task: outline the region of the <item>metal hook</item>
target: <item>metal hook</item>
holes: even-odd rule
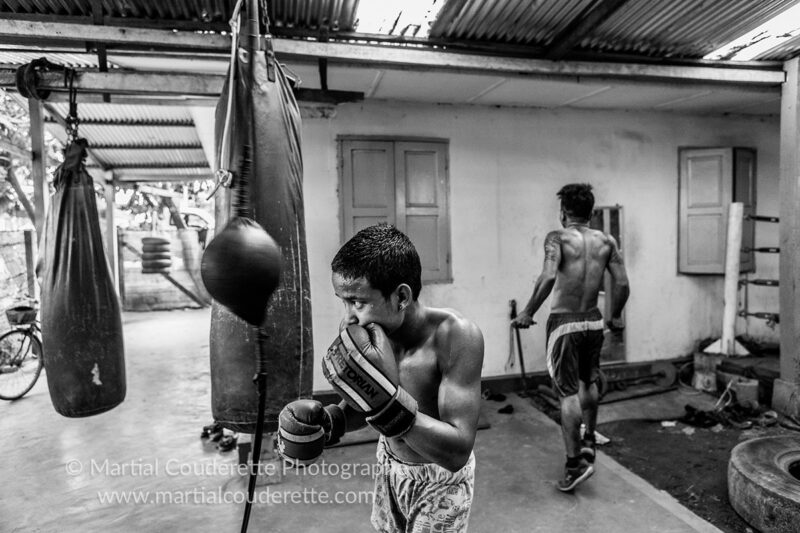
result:
[[[211,192],[207,197],[206,200],[210,200],[217,192],[221,186],[230,188],[233,180],[233,174],[229,170],[220,168],[215,173],[215,185]]]

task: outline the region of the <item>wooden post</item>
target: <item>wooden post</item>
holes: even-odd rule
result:
[[[16,167],[10,165],[7,169],[7,175],[6,180],[10,183],[23,207],[34,225],[36,224],[36,218],[35,209],[23,190],[21,185],[15,174]]]
[[[744,205],[740,202],[734,202],[729,206],[724,281],[724,306],[722,332],[722,353],[726,355],[735,355],[735,325],[738,308],[738,286],[740,270],[743,211]]]
[[[115,199],[115,189],[114,176],[112,171],[104,171],[104,181],[106,208],[106,255],[108,259],[111,272],[118,295],[120,296],[119,274],[116,232],[114,215]]]
[[[49,201],[49,193],[46,180],[46,154],[44,140],[44,128],[43,105],[41,101],[32,98],[28,100],[29,107],[32,165],[32,174],[34,189],[34,207],[35,215],[34,224],[39,241],[44,230],[45,219]]]
[[[781,413],[796,417],[800,416],[800,341],[800,313],[797,308],[800,303],[800,228],[800,216],[797,207],[800,196],[800,160],[797,153],[800,148],[800,60],[796,58],[784,63],[786,79],[782,86],[780,130],[780,183],[779,232],[780,252],[779,265],[780,303],[779,307],[780,327],[780,378],[773,380],[772,408]]]
[[[125,310],[125,285],[124,262],[124,233],[121,228],[117,228],[115,232],[117,236],[117,254],[118,276],[117,280],[118,284],[118,292],[122,309]]]
[[[795,58],[784,63],[787,77],[782,89],[782,104],[780,126],[780,188],[779,227],[780,249],[779,269],[780,279],[780,378],[796,385],[800,384],[800,311],[800,238],[800,215],[797,207],[800,202],[800,161],[797,154],[800,149],[800,137],[797,132],[800,127],[800,92],[799,59]]]
[[[36,266],[36,254],[33,235],[31,230],[25,230],[24,235],[25,255],[26,271],[27,293],[29,298],[39,299],[37,292],[38,284],[36,281],[36,274],[35,270]]]

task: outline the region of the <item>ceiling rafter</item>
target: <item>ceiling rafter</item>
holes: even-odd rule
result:
[[[173,127],[194,127],[194,123],[191,119],[181,120],[142,119],[93,119],[80,119],[80,125],[94,125],[103,126],[107,125],[116,126],[135,127],[139,126],[148,127],[156,126]],[[52,118],[50,121],[54,121]]]
[[[94,143],[91,148],[98,150],[110,150],[133,151],[162,150],[202,150],[202,143],[170,143],[148,144],[112,144]]]

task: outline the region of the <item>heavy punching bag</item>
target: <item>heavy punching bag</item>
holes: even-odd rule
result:
[[[243,161],[250,166],[249,204],[253,219],[275,240],[282,253],[279,280],[260,323],[262,336],[261,349],[266,360],[266,431],[276,431],[279,411],[290,401],[311,395],[313,363],[310,296],[304,222],[300,136],[300,114],[288,80],[272,52],[270,39],[261,37],[261,48],[251,54],[243,53],[242,46],[231,58],[231,70],[216,112],[219,167],[230,169],[236,176]],[[259,351],[259,337],[255,328],[215,297],[211,314],[210,349],[212,412],[215,420],[228,429],[249,433],[255,433],[258,409],[258,395],[253,383],[254,362]],[[231,193],[217,195],[216,228],[224,227],[231,217]],[[244,292],[256,293],[265,291],[265,287],[242,286]],[[230,284],[243,284],[239,274],[230,271]],[[242,154],[244,146],[250,147],[250,154]]]
[[[102,413],[120,404],[125,399],[126,389],[122,324],[119,305],[112,277],[104,251],[92,179],[85,169],[86,141],[78,138],[65,147],[65,161],[55,170],[55,191],[47,218],[44,239],[44,257],[42,287],[42,323],[44,363],[51,400],[57,412],[68,417],[81,417]]]

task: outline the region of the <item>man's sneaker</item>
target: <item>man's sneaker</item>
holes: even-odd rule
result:
[[[568,492],[573,490],[576,486],[590,477],[594,471],[593,467],[589,462],[582,458],[579,465],[574,468],[565,467],[565,474],[563,479],[558,483],[557,488],[563,492]]]
[[[580,455],[587,461],[591,464],[595,463],[596,451],[596,443],[595,439],[588,439],[584,438],[581,443]]]

